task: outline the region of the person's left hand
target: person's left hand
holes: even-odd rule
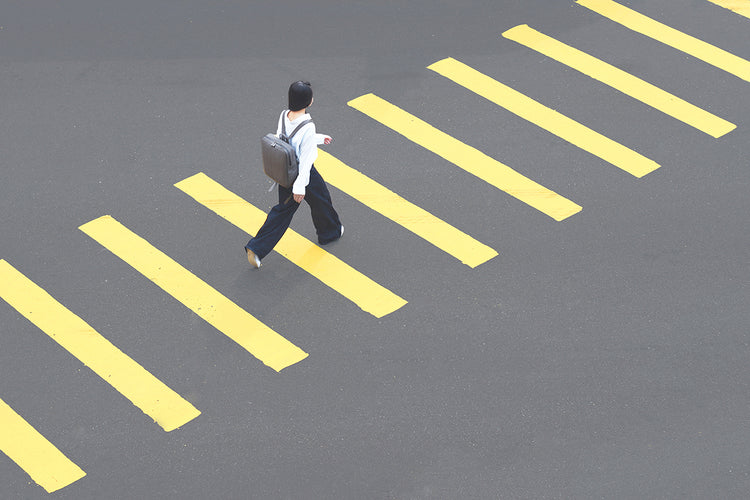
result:
[[[305,195],[303,194],[294,194],[293,197],[294,201],[299,204],[300,203],[303,201]]]
[[[324,138],[324,142],[322,142],[326,145],[329,145],[332,141],[332,137],[329,136],[325,136]]]

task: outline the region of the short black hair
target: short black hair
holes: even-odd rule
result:
[[[290,85],[288,93],[288,102],[290,111],[299,111],[308,107],[309,107],[312,102],[313,93],[310,83],[305,81],[296,81]]]

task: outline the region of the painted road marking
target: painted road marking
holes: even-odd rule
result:
[[[85,472],[68,458],[57,448],[40,434],[6,403],[0,398],[0,450],[4,453],[28,474],[32,480],[45,489],[49,494],[69,485],[85,476]]]
[[[289,260],[314,276],[322,282],[353,302],[363,310],[379,318],[391,313],[405,305],[406,301],[351,267],[347,264],[289,228],[274,249]],[[175,186],[215,213],[249,234],[253,234],[263,225],[267,214],[254,206],[203,173],[199,173],[175,184]]]
[[[498,255],[497,251],[481,243],[470,236],[408,201],[365,175],[350,167],[326,152],[320,151],[315,166],[324,176],[327,181],[361,202],[448,253],[470,267],[474,268]]]
[[[581,206],[527,178],[509,167],[445,133],[374,94],[368,94],[350,101],[348,105],[360,111],[419,145],[534,208],[558,221],[563,220],[582,210]]]
[[[750,0],[708,0],[708,1],[725,8],[733,11],[740,15],[745,17],[750,18]]]
[[[201,412],[108,341],[84,321],[4,260],[0,260],[0,296],[19,312],[133,403],[165,430],[169,432],[196,418]]]
[[[732,74],[746,81],[750,81],[750,62],[719,48],[677,30],[610,0],[576,0],[577,3],[632,30],[654,39],[697,58],[705,62]]]
[[[641,177],[660,167],[657,163],[548,107],[452,58],[447,58],[432,64],[428,68],[523,118],[637,177]]]
[[[131,266],[210,324],[236,342],[269,367],[279,371],[306,358],[308,354],[268,327],[179,264],[110,216],[104,216],[80,226],[81,230]]]
[[[698,129],[716,138],[720,137],[735,129],[736,125],[691,104],[653,85],[618,68],[531,28],[527,25],[519,25],[503,33],[504,37],[515,41],[569,66],[634,98]]]

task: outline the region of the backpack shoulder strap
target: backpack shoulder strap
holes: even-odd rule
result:
[[[280,125],[280,134],[282,138],[286,138],[285,121],[285,116],[287,112],[287,110],[285,110],[281,113],[279,121]]]
[[[308,124],[312,122],[311,118],[304,121],[298,125],[288,137],[287,139],[291,142],[292,137],[303,127]]]

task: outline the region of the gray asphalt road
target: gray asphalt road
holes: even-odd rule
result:
[[[571,1],[300,1],[254,2],[187,0],[178,2],[5,1],[0,8],[0,255],[203,413],[169,434],[6,303],[0,300],[0,397],[88,475],[53,494],[60,499],[202,498],[247,499],[746,498],[750,489],[748,300],[750,83],[618,25]],[[289,84],[300,78],[314,83],[317,129],[335,137],[328,152],[500,253],[474,270],[334,187],[331,191],[347,232],[329,251],[409,303],[381,319],[371,316],[277,253],[266,258],[262,271],[250,271],[242,250],[248,236],[172,186],[201,170],[265,211],[275,202],[260,171],[257,139],[274,127]],[[309,357],[277,374],[76,228],[108,213],[305,351]],[[375,93],[583,206],[582,212],[558,223],[346,105],[367,92]],[[444,57],[454,57],[658,162],[662,167],[640,180],[426,69]],[[523,23],[610,62],[739,126],[717,140],[501,36],[502,32]],[[750,60],[750,20],[703,0],[626,0],[624,5]],[[0,453],[0,499],[50,497],[19,466]],[[300,210],[291,227],[314,240],[307,209]]]

